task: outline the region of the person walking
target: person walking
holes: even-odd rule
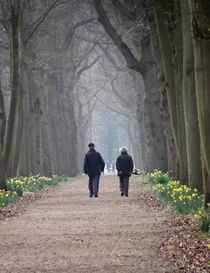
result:
[[[119,156],[118,157],[116,161],[116,168],[118,172],[118,175],[120,179],[120,186],[121,196],[124,196],[128,197],[129,183],[129,177],[131,176],[133,169],[133,160],[131,156],[129,155],[126,147],[121,147],[120,150],[121,155]]]
[[[90,197],[94,197],[92,196],[98,197],[99,185],[99,183],[101,172],[104,172],[104,168],[105,164],[99,152],[96,151],[93,143],[91,143],[88,145],[89,149],[88,153],[86,153],[84,161],[84,168],[83,166],[84,173],[88,175],[89,177],[89,189]]]

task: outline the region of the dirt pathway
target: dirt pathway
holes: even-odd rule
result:
[[[160,242],[158,238],[161,232],[164,232],[164,215],[160,212],[151,212],[139,201],[139,197],[145,186],[138,184],[133,177],[130,186],[130,193],[128,198],[120,196],[118,186],[118,177],[106,175],[101,178],[99,198],[89,198],[87,188],[87,177],[77,179],[71,184],[59,187],[55,191],[52,195],[44,199],[38,200],[26,207],[26,211],[22,214],[0,222],[0,273],[14,273],[18,272],[33,273],[47,273],[82,272],[87,273],[100,272],[139,273],[143,272],[147,273],[172,272],[166,268],[163,261],[157,259],[157,247]]]

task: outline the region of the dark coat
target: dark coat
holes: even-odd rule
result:
[[[133,168],[133,160],[131,156],[126,153],[123,153],[117,158],[116,163],[116,168],[118,172],[118,175],[121,176],[125,176],[129,175],[129,177],[131,172],[132,174]],[[122,173],[120,174],[119,173],[120,171]]]
[[[98,152],[94,149],[90,149],[86,155],[85,154],[84,165],[83,169],[86,175],[87,173],[89,177],[93,177],[99,175],[104,171],[104,167],[105,165],[104,161],[101,156],[99,152]]]

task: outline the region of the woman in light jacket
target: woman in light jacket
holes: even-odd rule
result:
[[[116,161],[116,168],[118,172],[118,175],[120,179],[120,186],[121,196],[124,196],[128,197],[129,183],[129,177],[131,176],[133,169],[133,160],[131,156],[129,155],[126,147],[121,147],[120,149],[120,153],[122,153],[118,157]]]

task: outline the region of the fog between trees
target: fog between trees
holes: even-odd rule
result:
[[[209,201],[210,189],[210,124],[209,120],[210,110],[210,55],[210,5],[208,0],[172,0],[168,1],[136,0],[85,0],[42,0],[1,0],[0,29],[0,77],[1,81],[0,96],[0,168],[1,188],[5,188],[5,178],[17,175],[26,175],[40,173],[47,176],[55,174],[77,175],[82,169],[83,159],[89,141],[93,141],[105,160],[114,162],[120,145],[127,145],[135,161],[136,167],[148,171],[155,169],[172,172],[173,177],[205,193],[205,205]]]

